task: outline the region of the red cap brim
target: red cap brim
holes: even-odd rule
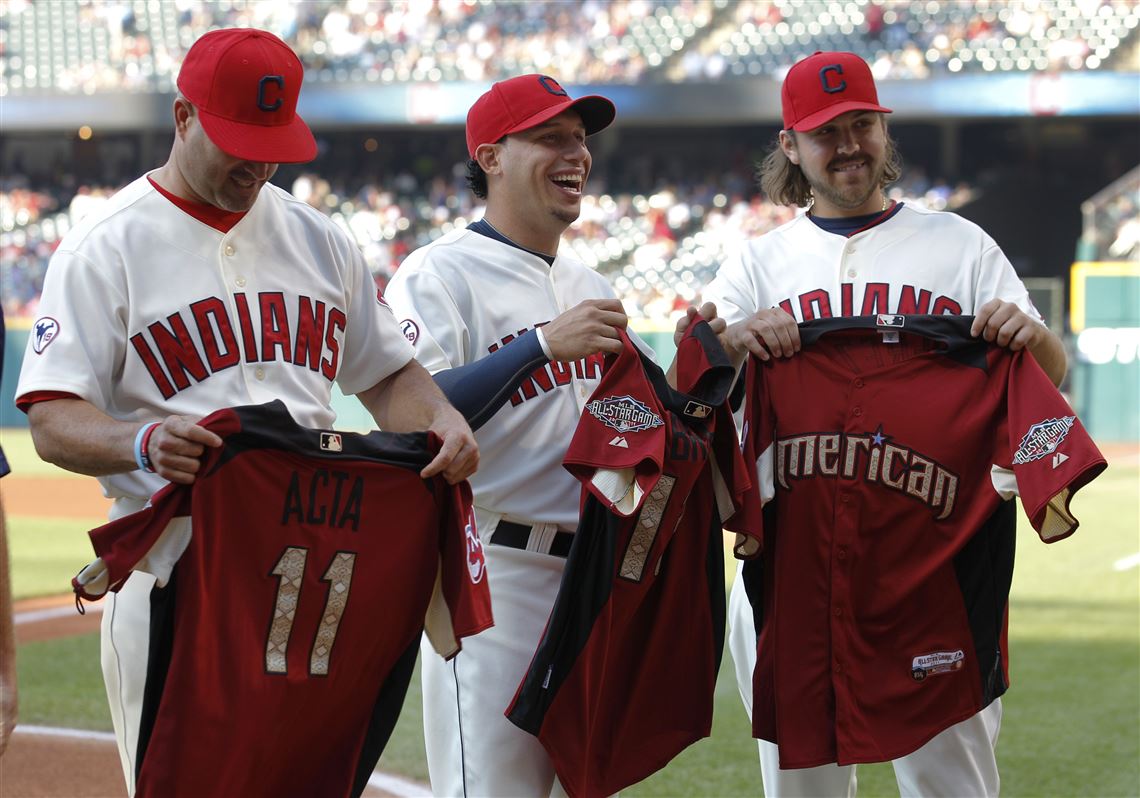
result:
[[[309,127],[298,114],[289,123],[282,125],[260,125],[237,122],[211,113],[198,106],[197,110],[201,125],[212,142],[221,150],[232,157],[260,163],[304,163],[313,160],[317,154],[317,145]]]
[[[851,111],[862,110],[886,113],[892,113],[891,109],[872,103],[857,101],[848,101],[833,104],[803,118],[794,124],[791,129],[797,131],[807,131],[812,130],[834,119],[838,116]]]
[[[610,100],[598,95],[590,95],[553,105],[521,121],[502,135],[507,135],[530,129],[570,109],[577,110],[582,119],[586,135],[591,135],[609,126],[616,116],[616,108]]]

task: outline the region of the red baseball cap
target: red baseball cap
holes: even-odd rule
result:
[[[891,109],[881,106],[878,101],[876,86],[869,65],[861,58],[851,52],[818,52],[794,64],[785,77],[781,92],[784,130],[811,131],[848,111],[863,110],[891,113]]]
[[[224,152],[236,158],[263,163],[298,163],[310,161],[316,156],[317,148],[312,132],[295,111],[303,79],[303,67],[298,57],[285,42],[267,31],[244,28],[213,30],[199,38],[190,49],[183,62],[177,80],[178,89],[197,109],[201,124],[211,141]]]
[[[538,74],[529,74],[497,82],[473,104],[467,115],[466,136],[469,155],[473,158],[478,145],[496,142],[504,136],[532,128],[571,108],[579,111],[588,136],[608,126],[616,117],[616,110],[611,100],[594,94],[573,100],[554,78]]]

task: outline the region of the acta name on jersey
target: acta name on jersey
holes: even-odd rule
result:
[[[305,524],[343,529],[350,526],[352,531],[358,531],[360,521],[364,484],[364,477],[343,471],[320,469],[309,472],[293,471],[284,498],[281,525]]]
[[[839,316],[846,317],[858,315],[897,314],[907,315],[922,314],[946,314],[961,315],[962,305],[952,298],[944,296],[935,297],[931,291],[908,285],[894,288],[900,293],[895,299],[891,295],[892,284],[871,282],[865,285],[861,305],[856,309],[853,283],[842,283],[840,287],[839,314],[833,312],[833,296],[827,289],[819,288],[799,294],[794,300],[789,298],[779,302],[778,306],[797,319],[803,321]]]
[[[290,322],[287,297],[281,292],[262,292],[252,299],[242,292],[232,295],[237,318],[236,326],[225,301],[217,297],[202,299],[131,336],[130,341],[163,397],[168,399],[191,385],[191,379],[201,383],[212,374],[242,362],[269,362],[279,360],[322,373],[331,383],[337,375],[340,344],[348,320],[343,310],[303,295],[297,298],[295,318]],[[256,321],[250,307],[251,302],[257,305]]]
[[[821,434],[816,433],[787,437],[776,440],[776,482],[787,491],[792,489],[791,481],[817,477],[852,479],[859,478],[907,495],[932,507],[939,521],[948,518],[953,510],[960,478],[941,465],[911,449],[888,442],[880,433],[863,435],[841,433]]]

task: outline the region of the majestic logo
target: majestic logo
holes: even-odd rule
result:
[[[712,406],[694,401],[689,401],[683,411],[684,415],[698,419],[702,419],[706,418],[712,414]]]
[[[609,445],[619,448],[630,448],[627,441],[623,436],[618,435],[609,441]]]
[[[964,665],[964,651],[959,649],[955,651],[936,652],[914,657],[912,661],[912,676],[915,681],[922,681],[929,675],[953,672],[962,669]]]
[[[483,546],[477,532],[474,511],[471,509],[465,529],[467,552],[467,561],[471,582],[477,584],[482,581],[485,574],[485,563]]]
[[[60,329],[57,321],[50,317],[41,317],[34,322],[33,329],[33,349],[38,354],[42,353],[47,346],[54,340]]]
[[[406,319],[401,322],[401,330],[408,341],[413,344],[418,340],[419,334],[418,325],[411,319]]]
[[[900,328],[904,326],[905,322],[905,316],[901,315],[895,315],[877,314],[876,326],[881,327],[889,327]]]
[[[278,88],[279,92],[283,92],[285,87],[285,82],[283,76],[279,75],[265,75],[260,80],[258,86],[257,105],[260,110],[268,112],[273,112],[280,108],[283,104],[283,99],[279,96],[272,102],[267,101],[266,93],[267,86],[274,83]]]
[[[1020,442],[1013,459],[1015,465],[1028,463],[1045,457],[1053,453],[1067,436],[1075,421],[1075,415],[1047,420],[1033,424],[1028,430]],[[1054,467],[1061,464],[1055,461]]]
[[[343,451],[343,443],[341,434],[330,432],[322,432],[320,435],[320,448],[324,451],[339,452]]]
[[[633,397],[626,395],[618,397],[609,397],[589,402],[586,406],[587,411],[604,424],[620,433],[626,433],[644,431],[663,425],[663,420],[646,405]]]
[[[1052,465],[1053,469],[1059,468],[1058,467],[1070,458],[1063,453],[1057,452],[1059,453],[1055,453],[1052,459]]]

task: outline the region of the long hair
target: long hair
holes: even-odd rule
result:
[[[488,195],[487,175],[475,159],[469,159],[466,164],[465,182],[477,198],[482,199],[486,199]]]
[[[801,168],[789,160],[780,146],[778,136],[775,144],[758,166],[757,179],[764,194],[772,201],[781,205],[808,206],[813,202],[812,189]],[[886,120],[881,117],[885,136],[885,166],[880,188],[884,188],[898,180],[902,172],[902,159],[896,143],[889,133]],[[788,130],[788,136],[796,137],[796,131]]]

